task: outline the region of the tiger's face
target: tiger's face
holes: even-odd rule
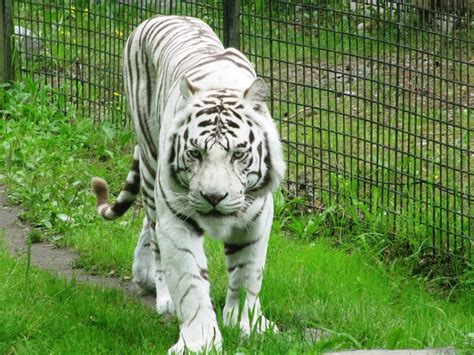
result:
[[[172,137],[169,158],[171,178],[178,184],[186,189],[189,206],[200,215],[214,218],[239,215],[256,197],[264,195],[274,190],[281,180],[284,169],[279,139],[273,122],[263,101],[266,95],[266,85],[262,79],[256,79],[248,89],[243,91],[229,89],[200,92],[189,80],[183,79],[181,90],[185,103],[180,113],[182,119]]]

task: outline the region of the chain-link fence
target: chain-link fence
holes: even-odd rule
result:
[[[31,77],[51,87],[52,91],[64,98],[61,110],[73,105],[83,113],[99,121],[126,122],[127,116],[121,89],[121,53],[124,42],[134,26],[155,13],[188,15],[203,18],[229,44],[240,47],[271,86],[270,109],[278,123],[288,166],[285,192],[291,198],[302,198],[307,205],[322,211],[336,205],[354,214],[354,218],[394,236],[418,243],[419,249],[428,247],[441,254],[459,255],[471,261],[474,230],[474,81],[473,25],[474,0],[429,1],[425,0],[385,0],[241,1],[161,1],[157,0],[75,1],[13,0],[17,80]]]

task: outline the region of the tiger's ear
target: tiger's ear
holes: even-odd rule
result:
[[[263,102],[266,100],[268,93],[268,87],[266,83],[262,78],[258,77],[254,81],[244,92],[244,99],[255,102]]]
[[[194,85],[194,83],[187,78],[184,74],[180,82],[180,91],[182,96],[187,99],[188,98],[198,92],[198,88]]]

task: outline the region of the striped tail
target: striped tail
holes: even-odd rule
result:
[[[106,181],[95,176],[92,180],[92,187],[96,196],[97,202],[96,200],[97,213],[107,220],[113,220],[123,215],[132,205],[138,196],[140,189],[140,184],[139,163],[140,153],[138,145],[136,145],[134,151],[133,162],[130,170],[128,174],[126,182],[115,203],[111,206],[108,202],[108,186]]]

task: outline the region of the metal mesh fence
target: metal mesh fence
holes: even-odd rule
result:
[[[73,105],[83,113],[99,121],[109,120],[124,123],[128,121],[127,109],[122,96],[122,75],[121,62],[123,46],[128,36],[139,23],[156,14],[179,14],[198,17],[207,21],[218,34],[222,34],[222,6],[219,2],[130,0],[114,1],[67,1],[22,0],[13,2],[17,56],[17,65],[20,80],[25,77],[31,77],[50,86],[55,94],[63,97],[62,109],[66,109],[68,105]]]
[[[474,124],[472,112],[474,104],[473,0],[424,1],[330,0],[293,1],[241,1],[240,30],[240,48],[255,65],[257,72],[269,82],[272,94],[270,104],[273,117],[278,121],[288,167],[285,191],[289,197],[302,198],[308,206],[323,210],[335,205],[348,207],[359,219],[396,236],[418,241],[420,248],[429,246],[435,251],[471,258],[474,230]],[[42,81],[64,98],[63,110],[71,104],[99,122],[105,120],[124,122],[127,118],[121,92],[121,51],[126,37],[138,23],[155,13],[196,16],[208,22],[222,38],[224,31],[224,1],[27,1],[15,0],[14,7],[17,67],[21,78],[30,77]]]

